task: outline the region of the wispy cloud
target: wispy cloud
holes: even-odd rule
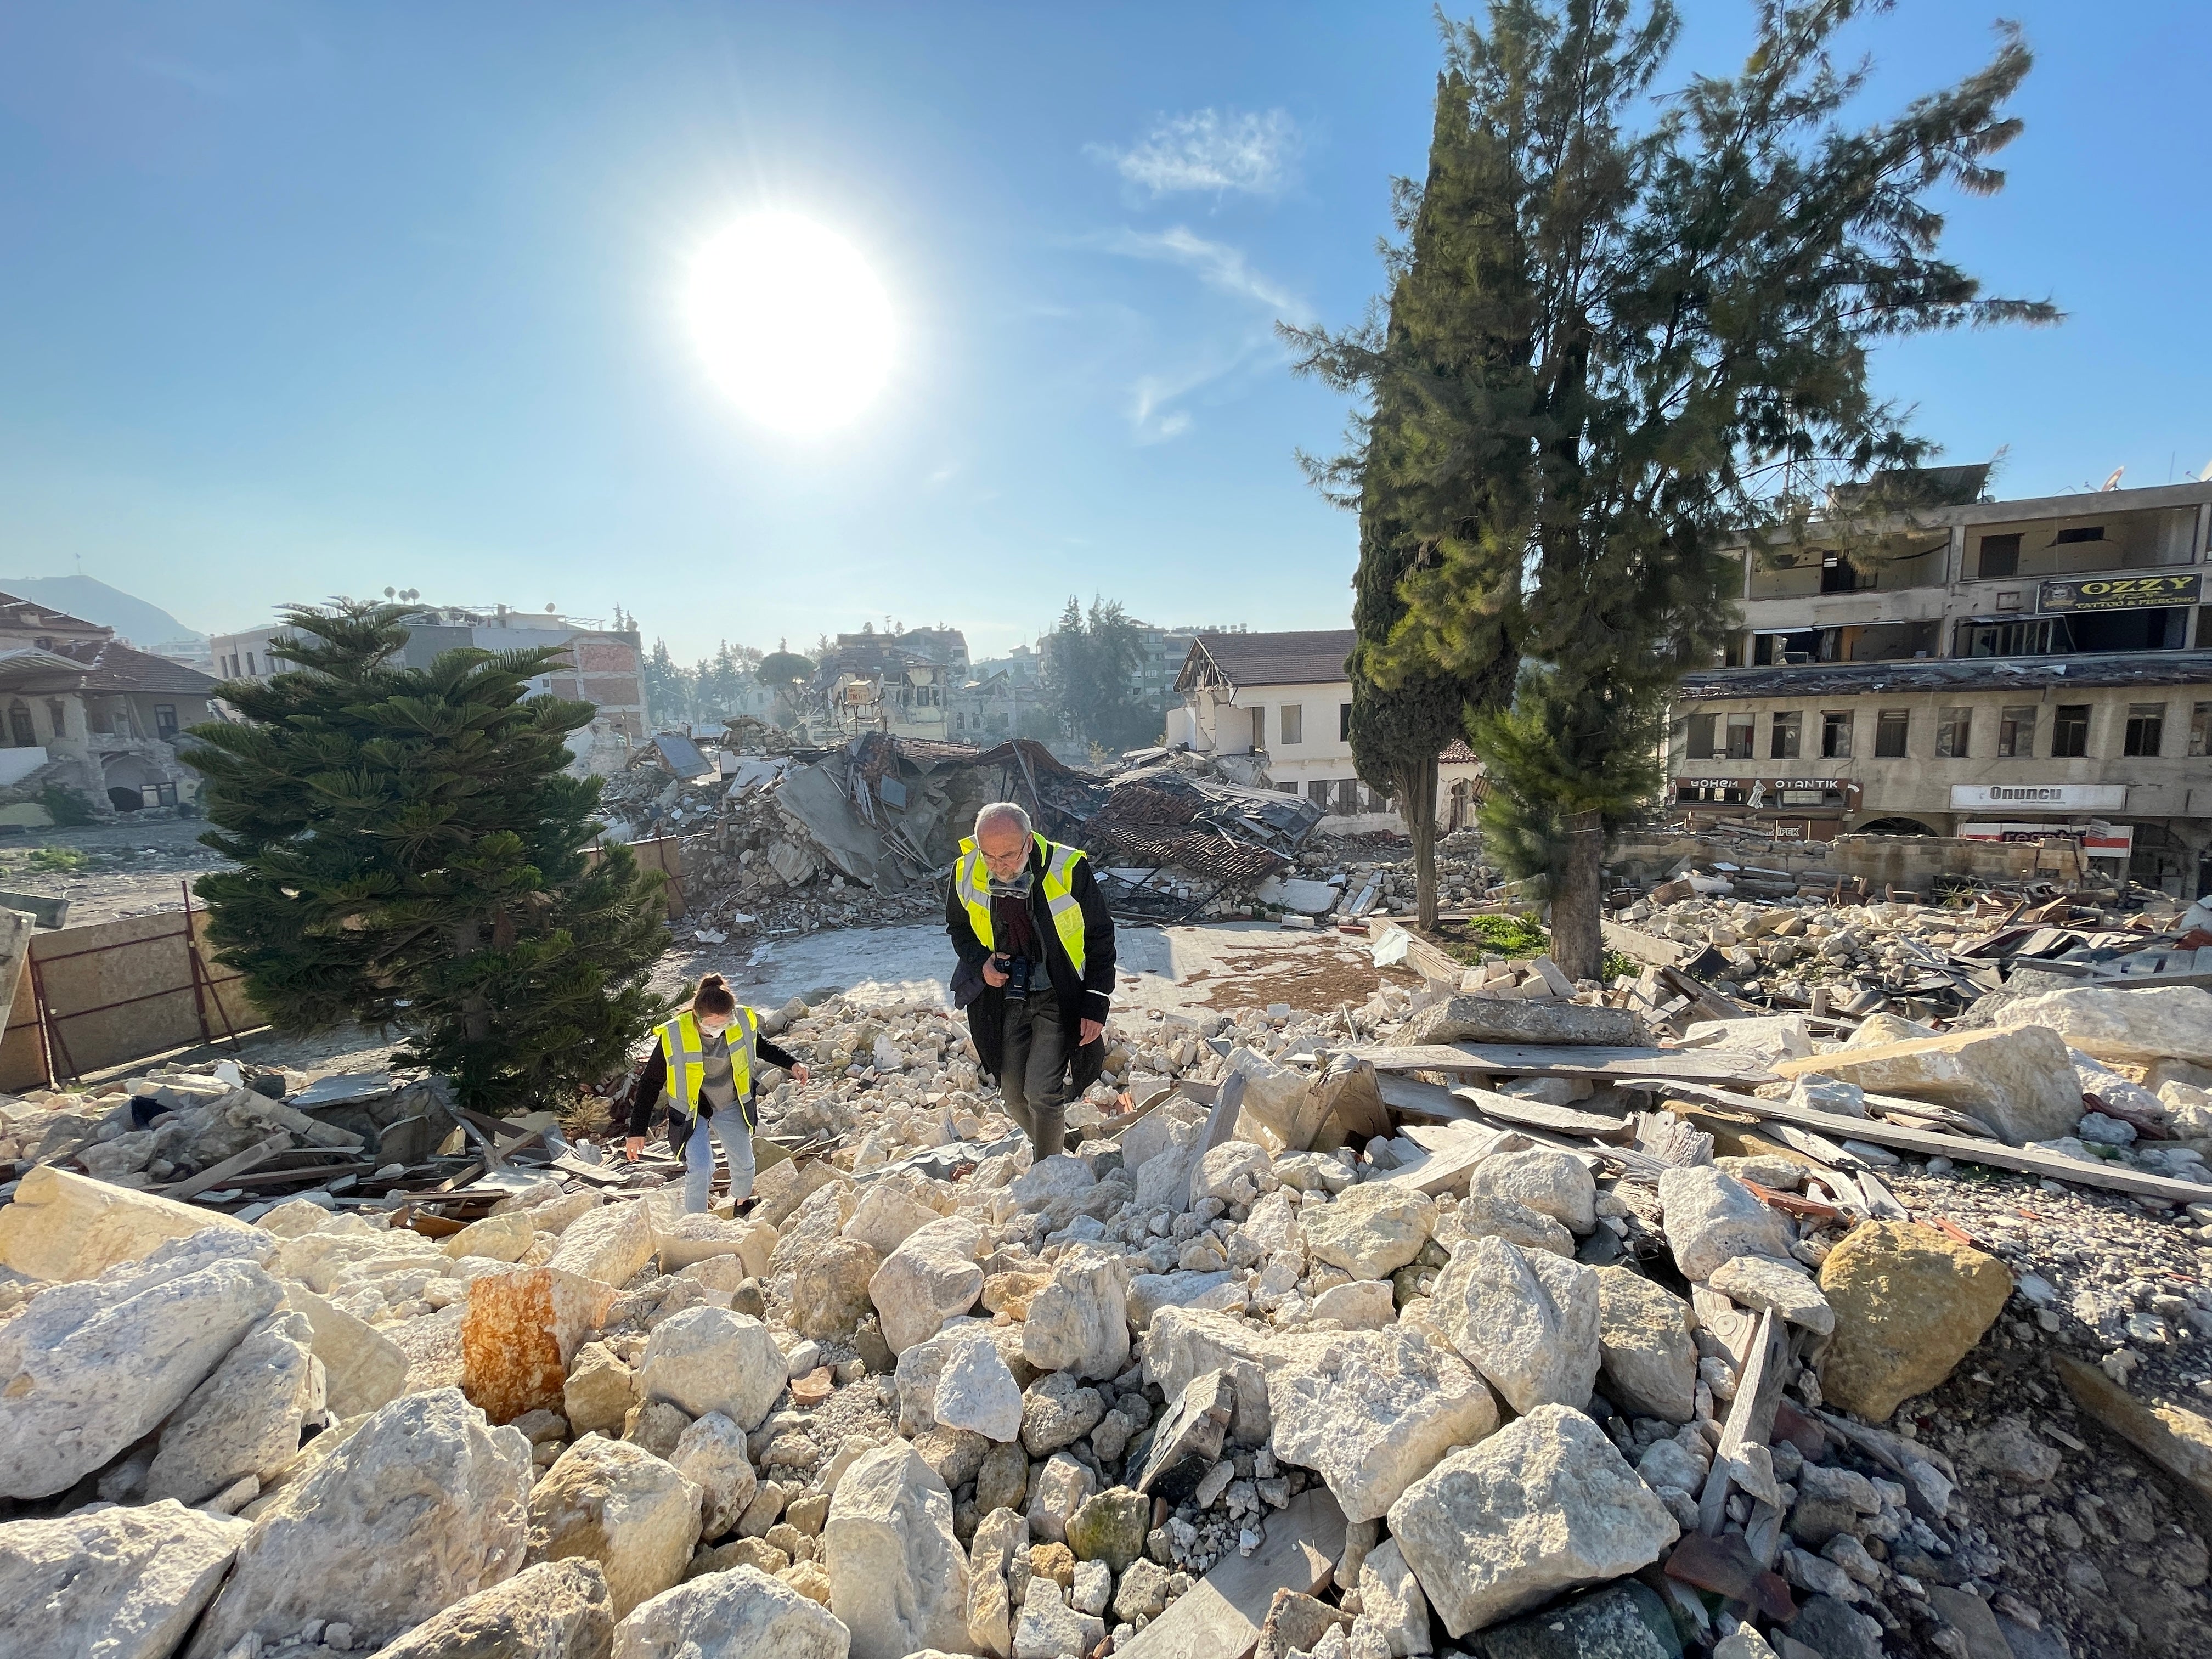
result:
[[[1105,251],[1127,257],[1179,264],[1194,271],[1202,282],[1218,291],[1251,301],[1263,307],[1299,321],[1308,314],[1304,302],[1276,282],[1254,269],[1240,249],[1200,236],[1181,225],[1157,234],[1123,229],[1099,240]]]
[[[1293,166],[1303,145],[1289,112],[1279,108],[1259,114],[1209,108],[1160,118],[1139,143],[1126,150],[1099,143],[1085,146],[1086,154],[1112,165],[1126,180],[1156,197],[1185,191],[1274,195],[1292,181]]]

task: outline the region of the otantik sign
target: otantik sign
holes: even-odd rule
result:
[[[2106,811],[2124,809],[2126,804],[2127,785],[2052,784],[2049,785],[2013,784],[1973,785],[1954,784],[1950,787],[1950,806],[1954,811],[1990,808],[2041,809],[2054,811]]]

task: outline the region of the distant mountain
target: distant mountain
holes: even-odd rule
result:
[[[204,641],[206,636],[160,608],[86,575],[15,578],[0,577],[0,591],[114,629],[119,635],[143,650],[154,651],[170,642],[189,639]]]

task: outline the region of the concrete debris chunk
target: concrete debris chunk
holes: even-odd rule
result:
[[[0,1648],[23,1655],[97,1654],[119,1659],[169,1659],[218,1589],[250,1527],[246,1522],[186,1508],[173,1498],[138,1506],[86,1510],[53,1520],[27,1519],[0,1524],[0,1607],[8,1609]]]

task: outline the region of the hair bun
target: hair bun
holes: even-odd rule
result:
[[[710,988],[721,988],[726,987],[726,981],[722,974],[711,972],[703,975],[700,981],[700,989]]]

